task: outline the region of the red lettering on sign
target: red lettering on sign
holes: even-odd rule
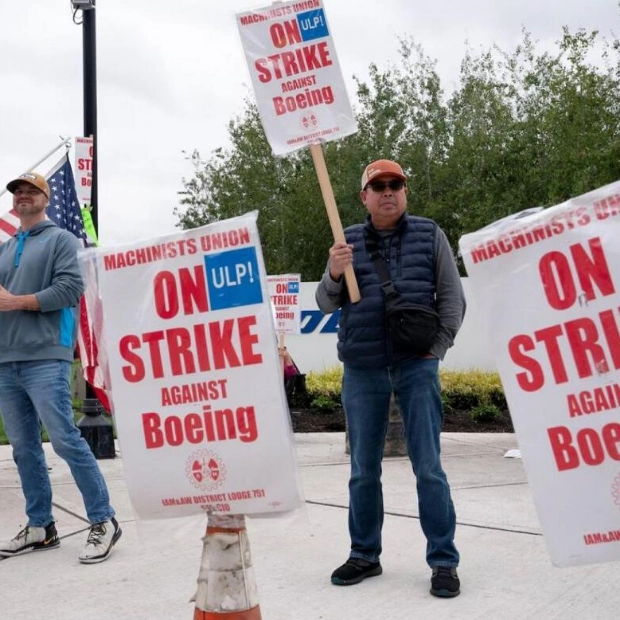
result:
[[[594,288],[594,283],[603,297],[614,294],[615,290],[600,238],[596,237],[588,241],[588,251],[580,243],[570,246],[571,257],[573,262],[579,286],[575,282],[568,257],[558,251],[549,252],[542,257],[539,263],[539,271],[548,302],[555,310],[562,310],[572,307],[579,297],[580,304],[589,301],[596,299]],[[577,290],[581,291],[578,298]]]
[[[273,97],[274,110],[278,116],[301,109],[312,107],[323,104],[330,105],[334,102],[335,98],[331,86],[326,86],[316,89],[304,89],[303,93],[292,96],[283,97],[279,96]]]
[[[169,415],[162,420],[161,415],[155,412],[142,413],[142,421],[145,444],[147,449],[157,449],[166,445],[173,446],[178,446],[186,442],[195,444],[238,439],[240,442],[249,443],[255,441],[258,437],[258,430],[254,406],[239,407],[234,410],[229,408],[213,410],[211,405],[204,405],[202,415],[193,412],[182,417],[174,415]]]
[[[184,315],[190,315],[196,313],[206,313],[209,309],[205,274],[203,265],[196,265],[193,270],[193,275],[189,268],[181,268],[179,271],[179,278]]]
[[[292,51],[257,59],[254,64],[257,71],[259,82],[267,83],[274,79],[278,80],[302,73],[315,71],[321,68],[332,65],[331,55],[326,41],[321,43],[304,46]]]
[[[126,335],[119,341],[119,353],[123,359],[130,363],[130,366],[122,366],[122,373],[125,379],[129,382],[138,382],[145,378],[145,366],[140,356],[134,353],[132,349],[139,349],[141,345],[140,337],[133,335]]]
[[[571,431],[565,426],[552,427],[547,430],[552,450],[558,471],[563,471],[580,467],[582,463],[591,466],[601,465],[607,456],[614,460],[620,461],[620,424],[613,422],[602,427],[600,434],[595,428],[584,428],[577,432],[575,447]]]
[[[302,40],[297,21],[293,20],[294,21],[286,21],[282,23],[277,22],[271,25],[269,29],[270,36],[273,43],[276,48],[282,48],[291,45],[302,43]]]
[[[542,342],[545,346],[548,358],[551,365],[554,378],[556,384],[565,383],[568,379],[567,374],[558,340],[563,334],[561,325],[554,325],[549,327],[539,330],[534,333],[535,338],[538,342]]]
[[[174,274],[169,271],[162,271],[157,273],[154,279],[154,295],[155,307],[157,315],[164,319],[170,319],[174,317],[178,314],[179,306],[179,302],[176,287],[176,282]]]
[[[539,262],[539,272],[548,303],[556,310],[563,310],[569,308],[575,303],[577,296],[568,260],[561,252],[555,251],[546,253]]]
[[[135,383],[145,379],[147,367],[154,379],[165,377],[164,359],[168,362],[171,373],[175,376],[262,363],[262,355],[254,350],[260,339],[254,330],[257,321],[254,315],[195,325],[191,328],[179,327],[145,333],[140,337],[128,334],[119,340],[119,354],[129,365],[121,367],[125,380]],[[142,348],[142,344],[147,344],[146,363],[136,351]]]
[[[598,313],[598,317],[579,318],[565,323],[547,327],[534,332],[533,337],[525,334],[514,336],[508,343],[508,350],[511,360],[518,366],[526,371],[517,373],[516,378],[519,385],[525,391],[536,391],[544,385],[545,378],[542,364],[534,357],[537,350],[536,342],[542,343],[556,384],[565,383],[569,380],[566,361],[562,352],[562,339],[566,340],[578,378],[585,378],[609,371],[611,367],[616,370],[620,369],[620,327],[614,310],[606,310]]]
[[[207,312],[209,308],[207,295],[206,280],[204,273],[204,266],[196,265],[192,271],[188,268],[181,268],[178,272],[178,279],[171,271],[161,271],[154,277],[154,297],[156,313],[162,318],[167,319],[174,318],[178,313],[182,302],[184,315]]]

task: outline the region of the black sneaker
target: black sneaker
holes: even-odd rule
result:
[[[433,596],[448,598],[458,596],[460,593],[460,581],[458,577],[456,568],[452,567],[439,566],[432,569],[431,584],[430,592]]]
[[[10,557],[26,553],[32,551],[38,551],[56,548],[61,544],[53,521],[47,527],[33,527],[27,526],[18,533],[16,537],[6,542],[0,543],[0,556],[5,557]]]
[[[372,563],[360,558],[349,558],[346,562],[332,573],[331,578],[332,585],[351,585],[356,584],[368,577],[377,576],[382,573],[382,568],[379,562]]]

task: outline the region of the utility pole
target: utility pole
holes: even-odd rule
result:
[[[97,170],[98,166],[97,149],[97,88],[96,65],[96,17],[95,0],[89,1],[89,9],[82,9],[83,57],[83,97],[84,119],[84,137],[93,136],[92,176],[91,195],[91,215],[96,232],[98,233],[98,219]]]
[[[83,99],[84,121],[84,137],[93,137],[92,177],[91,192],[91,215],[96,232],[98,232],[98,178],[97,173],[98,169],[97,110],[96,47],[96,17],[95,0],[71,0],[74,11],[74,23],[77,12],[81,10],[82,18],[83,48]],[[112,422],[109,416],[105,415],[103,407],[90,384],[86,382],[86,391],[82,409],[83,416],[78,422],[81,433],[88,443],[96,458],[115,458],[114,436]]]

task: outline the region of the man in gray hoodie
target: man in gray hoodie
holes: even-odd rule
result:
[[[29,552],[57,548],[60,543],[52,513],[52,491],[40,434],[40,422],[44,425],[55,452],[66,461],[82,496],[91,526],[86,543],[79,556],[81,563],[96,563],[107,559],[121,534],[121,529],[114,516],[106,484],[93,454],[74,422],[71,398],[70,377],[77,332],[77,309],[84,287],[77,259],[78,239],[46,218],[50,189],[44,177],[30,171],[8,183],[7,188],[13,195],[13,206],[20,220],[20,227],[12,239],[0,245],[0,410],[16,463],[26,501],[27,525],[12,539],[0,543],[0,556],[9,557]]]

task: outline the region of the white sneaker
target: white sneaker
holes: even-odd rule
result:
[[[110,520],[92,525],[85,545],[79,556],[79,561],[86,564],[102,562],[109,557],[115,544],[122,535],[122,531],[118,523],[115,518],[111,518]]]
[[[57,548],[60,543],[55,526],[54,521],[45,527],[33,527],[27,526],[18,533],[16,537],[8,541],[0,543],[0,556],[5,557],[9,557],[35,551]]]

